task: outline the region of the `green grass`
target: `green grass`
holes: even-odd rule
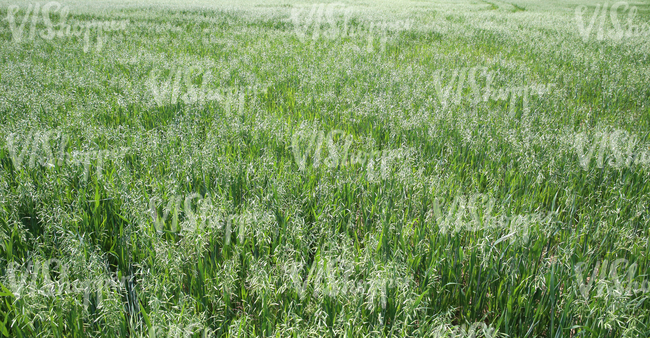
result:
[[[650,97],[647,37],[597,40],[595,27],[588,42],[581,38],[574,14],[577,3],[522,1],[350,2],[336,8],[331,22],[324,5],[320,38],[314,40],[310,26],[303,42],[295,32],[290,12],[300,4],[289,2],[156,3],[68,2],[70,22],[129,20],[126,29],[107,33],[102,48],[84,50],[83,38],[28,39],[31,21],[26,22],[22,43],[15,44],[6,19],[0,25],[0,337],[280,336],[469,336],[467,329],[480,323],[506,337],[642,337],[650,335],[648,292],[617,294],[616,275],[624,288],[630,287],[626,272],[636,262],[632,283],[642,284],[648,277],[650,181]],[[461,99],[441,105],[435,83],[436,71],[443,71],[443,88],[453,72],[476,67],[492,72],[492,90],[555,84],[549,93],[516,98],[476,102],[467,77],[463,88],[449,87]],[[636,23],[650,23],[647,3],[630,3],[638,7]],[[347,149],[348,153],[374,158],[356,164],[349,158],[328,166]],[[331,24],[357,33],[327,38]],[[596,268],[619,259],[627,260],[612,273]],[[152,88],[167,89],[167,100],[157,100]],[[579,156],[597,142],[588,163]],[[19,3],[18,25],[29,4]],[[0,17],[6,18],[10,2],[2,2]],[[585,287],[592,275],[597,277],[587,293]],[[588,2],[587,21],[596,6]],[[476,75],[482,91],[487,79]],[[312,7],[303,3],[305,19]],[[307,155],[303,167],[295,157]],[[382,32],[383,23],[394,24]]]

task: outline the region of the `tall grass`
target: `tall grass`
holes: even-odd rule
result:
[[[345,3],[354,11],[334,23],[355,26],[365,34],[302,39],[295,31],[291,11],[305,4],[89,3],[68,2],[70,21],[128,21],[125,30],[108,33],[101,49],[83,49],[84,39],[27,39],[16,44],[5,22],[0,39],[0,335],[12,337],[294,336],[469,336],[469,327],[484,327],[494,335],[514,337],[638,337],[650,335],[647,293],[582,292],[598,262],[622,260],[637,265],[633,283],[647,280],[650,188],[647,162],[650,122],[646,41],[638,38],[584,41],[575,22],[575,7],[563,4],[483,2],[434,3],[385,1],[377,4]],[[493,90],[552,84],[553,89],[526,99],[474,100],[473,87],[453,82],[450,89],[459,99],[442,103],[435,82],[463,69],[484,69],[492,75]],[[364,163],[341,162],[315,165],[313,153],[301,160],[313,134],[336,135],[321,144],[321,162],[334,154],[373,154]],[[372,23],[408,22],[409,28],[368,37]],[[599,277],[593,287],[612,291],[613,279]],[[650,21],[646,5],[637,3],[639,23]],[[197,88],[215,97],[201,100],[188,96]],[[156,98],[155,89],[167,85],[169,99]],[[0,17],[7,17],[10,3],[1,2]],[[106,154],[84,162],[83,154]],[[28,4],[18,3],[21,21]],[[14,160],[24,150],[22,166]]]

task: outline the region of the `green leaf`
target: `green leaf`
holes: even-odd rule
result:
[[[140,308],[141,312],[143,315],[145,321],[148,327],[150,328],[152,327],[150,319],[147,313],[142,305],[140,300],[138,300],[139,305],[140,303]]]
[[[11,291],[7,289],[4,285],[0,283],[0,287],[2,291],[0,292],[0,296],[9,297],[15,297]]]
[[[0,322],[0,331],[5,337],[9,337],[9,333],[4,323]]]

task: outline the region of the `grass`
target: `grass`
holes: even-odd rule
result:
[[[15,43],[6,19],[0,27],[0,335],[9,337],[310,336],[471,336],[470,328],[483,328],[482,337],[637,337],[650,335],[650,310],[642,285],[648,278],[650,111],[647,37],[598,40],[595,29],[585,42],[576,23],[575,3],[522,1],[462,2],[385,1],[374,3],[350,2],[332,7],[288,2],[142,3],[68,1],[68,22],[129,21],[124,30],[108,31],[100,49],[92,41],[85,52],[83,37],[29,38],[31,19],[25,25],[22,42]],[[492,74],[492,90],[554,84],[544,95],[475,101],[468,70],[473,68],[482,94],[486,85],[483,69]],[[300,18],[323,11],[318,39],[314,39],[314,26],[301,26],[305,39],[295,33],[291,11],[301,7]],[[650,23],[647,3],[637,3],[636,24]],[[459,99],[440,103],[436,81]],[[0,3],[0,17],[7,18],[10,2]],[[18,25],[29,4],[19,2]],[[596,5],[585,2],[588,21]],[[627,14],[619,9],[619,20],[626,24]]]

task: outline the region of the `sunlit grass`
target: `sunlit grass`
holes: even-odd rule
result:
[[[357,34],[315,35],[309,25],[297,34],[290,13],[300,5],[304,15],[325,5],[251,2],[140,4],[68,2],[70,21],[129,21],[125,29],[108,33],[102,47],[84,49],[84,39],[27,39],[15,44],[7,22],[0,23],[0,282],[0,335],[12,337],[220,336],[469,336],[470,328],[509,337],[648,337],[649,308],[644,291],[620,295],[608,274],[599,275],[590,294],[583,287],[599,262],[623,259],[637,264],[635,282],[648,280],[649,132],[648,43],[639,38],[583,41],[575,19],[575,4],[495,1],[483,2],[410,2],[344,3],[333,21],[322,24],[355,27]],[[544,86],[544,95],[515,95],[502,99],[475,100],[476,88],[483,96],[488,80],[488,71],[493,91]],[[650,22],[646,5],[638,5],[637,22]],[[9,2],[1,3],[0,17],[7,18]],[[19,20],[29,4],[20,2]],[[438,95],[448,89],[447,101]]]

